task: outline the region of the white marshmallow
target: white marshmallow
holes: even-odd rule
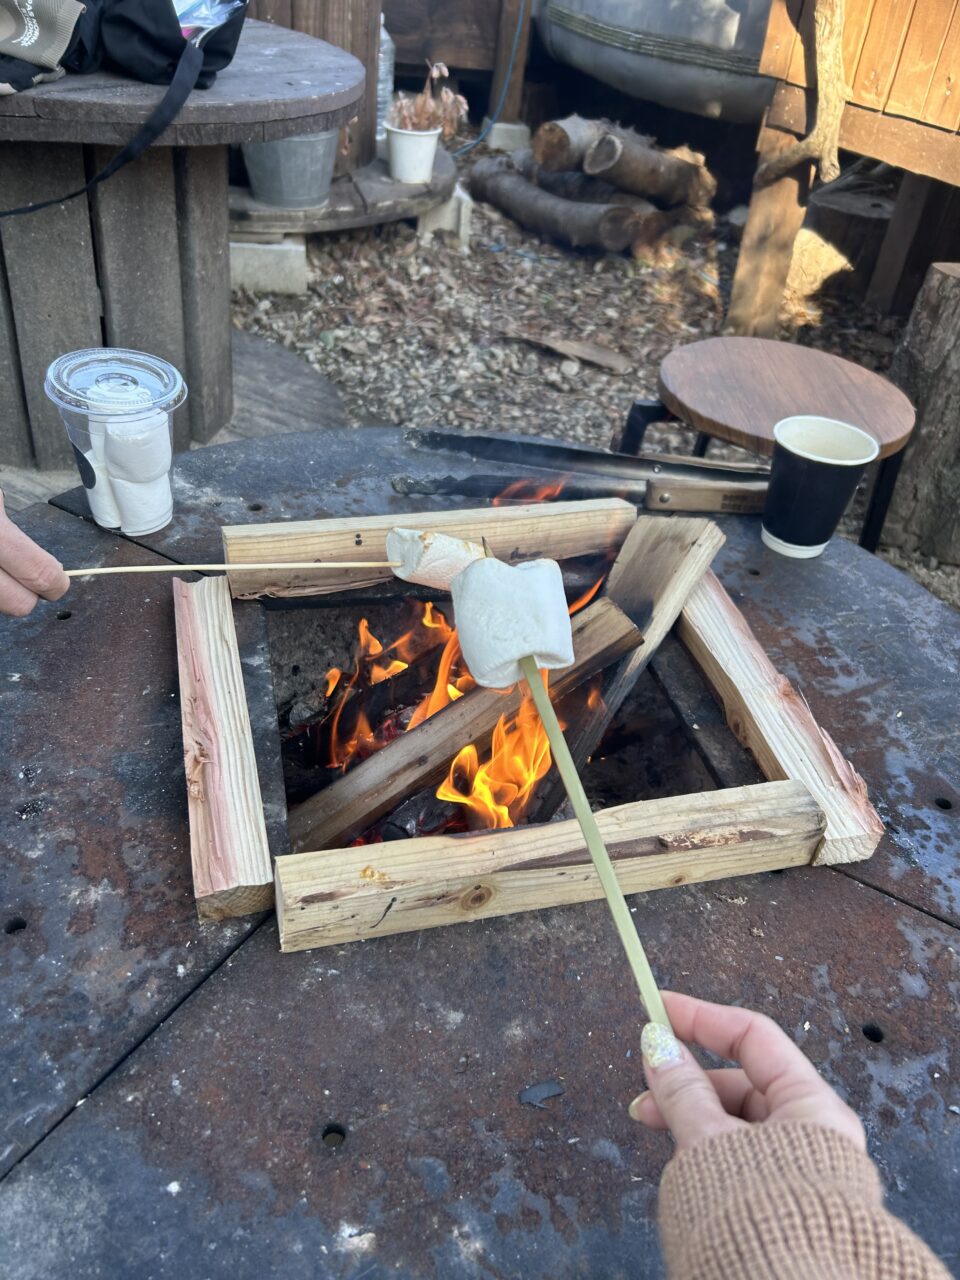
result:
[[[539,669],[559,669],[573,664],[572,630],[559,566],[552,560],[537,560],[511,566],[492,558],[473,561],[453,579],[451,586],[458,637],[466,664],[478,685],[502,689],[521,680],[520,659],[532,655]]]
[[[386,540],[387,559],[398,563],[392,571],[398,578],[448,591],[453,578],[474,561],[484,558],[484,548],[476,543],[441,533],[403,528],[396,528],[388,533]]]
[[[173,501],[169,474],[165,472],[159,478],[140,483],[132,482],[111,476],[111,486],[119,512],[121,532],[129,536],[145,535],[162,529],[172,519]]]
[[[172,452],[168,415],[162,411],[135,417],[120,415],[105,420],[106,430],[104,445],[104,455],[111,477],[134,482],[156,480],[169,471],[172,463]]]
[[[103,464],[96,459],[94,451],[82,455],[96,479],[93,487],[84,487],[92,515],[97,524],[107,529],[115,529],[120,526],[121,520],[112,490],[110,479]]]

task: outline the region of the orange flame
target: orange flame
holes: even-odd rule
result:
[[[363,689],[393,678],[436,648],[441,650],[433,688],[420,702],[406,726],[408,732],[476,686],[464,664],[457,633],[440,610],[430,602],[417,606],[421,614],[407,632],[386,646],[371,632],[367,618],[360,619],[354,669],[347,675],[336,666],[327,672],[326,693],[337,700],[329,720],[330,766],[343,770],[380,749],[399,730],[395,720],[388,731],[375,731],[361,708],[348,732],[341,727],[346,703]],[[551,768],[552,760],[549,743],[529,693],[512,719],[502,715],[493,733],[489,758],[483,762],[474,744],[459,750],[436,794],[438,798],[463,806],[473,827],[508,828],[523,819],[537,784]],[[571,614],[586,606],[600,590],[603,576],[569,608]],[[588,705],[595,708],[601,696],[595,686],[588,695]]]
[[[336,695],[335,705],[328,719],[330,748],[329,767],[345,770],[354,760],[365,758],[386,744],[390,735],[380,737],[371,727],[365,714],[361,710],[352,729],[343,731],[344,709],[354,693],[393,678],[433,650],[444,646],[435,687],[423,700],[407,728],[411,728],[474,686],[469,674],[453,670],[461,655],[455,632],[440,609],[428,602],[417,606],[421,614],[412,626],[395,641],[385,646],[373,633],[366,618],[360,619],[354,667],[347,677],[338,666],[326,672],[326,696]]]
[[[561,493],[570,476],[565,475],[555,482],[539,482],[531,478],[517,480],[508,485],[497,497],[493,498],[491,505],[495,507],[503,505],[509,501],[544,502],[557,498]]]
[[[549,743],[532,698],[526,694],[514,720],[501,716],[494,731],[489,761],[481,765],[476,747],[470,744],[460,750],[451,765],[447,777],[436,792],[437,798],[463,805],[475,817],[472,825],[499,829],[513,827],[523,816],[537,784],[549,770],[552,760]],[[543,672],[544,683],[547,687],[547,672]]]
[[[604,572],[593,585],[568,607],[568,614],[571,616],[575,615],[594,599],[605,579],[606,573]]]

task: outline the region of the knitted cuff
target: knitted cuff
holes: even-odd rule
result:
[[[671,1276],[804,1276],[817,1237],[833,1240],[846,1234],[851,1206],[857,1206],[857,1213],[881,1210],[883,1195],[879,1176],[871,1160],[844,1136],[815,1124],[766,1122],[720,1135],[674,1155],[661,1181],[659,1212],[663,1249]]]

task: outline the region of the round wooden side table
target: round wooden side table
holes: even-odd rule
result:
[[[677,348],[663,360],[659,374],[659,396],[668,411],[700,433],[694,452],[702,457],[713,436],[766,456],[772,453],[774,424],[793,414],[811,414],[839,419],[864,429],[880,443],[880,464],[860,542],[871,551],[875,550],[905,448],[915,424],[915,410],[906,396],[887,379],[842,358],[804,346],[767,339],[731,336],[711,338]]]

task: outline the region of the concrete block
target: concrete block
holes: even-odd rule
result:
[[[230,265],[231,285],[235,288],[244,288],[257,293],[276,293],[301,296],[307,292],[308,278],[305,236],[290,235],[278,243],[263,243],[230,241]]]
[[[517,122],[498,122],[492,126],[491,130],[484,140],[487,147],[492,150],[497,151],[510,152],[517,149],[522,149],[530,146],[531,138],[531,131],[527,125]],[[482,127],[486,128],[488,122],[486,118]]]
[[[428,210],[419,216],[417,226],[418,237],[427,243],[435,231],[454,231],[462,248],[469,248],[473,200],[464,187],[458,182],[455,187],[452,195],[447,201]]]

